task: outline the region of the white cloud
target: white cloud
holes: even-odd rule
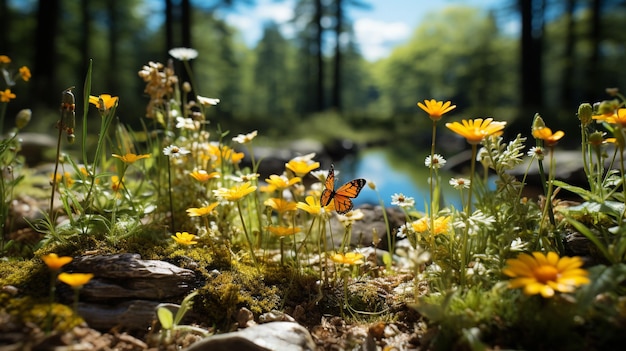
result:
[[[266,1],[260,1],[255,7],[240,8],[239,11],[226,13],[224,17],[229,24],[239,29],[244,37],[244,41],[250,46],[254,46],[260,40],[265,22],[273,21],[279,24],[285,23],[293,18],[293,4],[289,1],[279,3]]]
[[[386,22],[368,18],[361,18],[356,21],[354,25],[354,29],[357,41],[364,57],[368,60],[373,61],[388,55],[392,47],[408,39],[411,32],[410,26],[403,22]]]

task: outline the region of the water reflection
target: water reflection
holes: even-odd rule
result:
[[[396,193],[402,193],[415,199],[416,210],[425,211],[425,204],[429,203],[429,187],[428,183],[429,169],[424,166],[424,160],[427,155],[413,154],[410,159],[398,157],[392,150],[388,149],[377,148],[364,150],[354,156],[348,157],[335,164],[335,169],[339,171],[336,187],[354,178],[364,178],[375,183],[379,194],[387,207],[391,207],[391,196]],[[459,193],[448,184],[449,179],[454,175],[446,172],[440,172],[443,191],[444,205],[451,205],[460,209]],[[376,191],[366,187],[354,202],[356,206],[367,203],[378,204],[379,200]]]

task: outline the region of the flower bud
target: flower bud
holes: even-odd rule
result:
[[[589,135],[588,140],[589,143],[594,146],[598,146],[602,144],[604,140],[604,135],[605,133],[597,131],[595,131]]]
[[[16,116],[15,123],[16,123],[16,127],[21,130],[22,129],[30,122],[32,114],[32,111],[29,109],[21,109]]]
[[[597,108],[598,115],[599,114],[605,115],[609,115],[613,114],[618,107],[619,105],[619,101],[617,100],[605,100],[601,102],[600,102]]]
[[[533,132],[535,131],[546,127],[545,123],[541,117],[538,113],[536,113],[532,124],[532,128],[531,131]]]
[[[376,185],[374,181],[370,180],[368,180],[367,184],[370,189],[375,190],[376,190]]]
[[[188,82],[184,82],[182,86],[182,88],[184,92],[188,93],[192,91],[191,84]]]
[[[578,117],[581,122],[582,125],[585,126],[592,122],[593,109],[590,103],[584,103],[579,106],[578,111]]]

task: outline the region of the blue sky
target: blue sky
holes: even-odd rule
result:
[[[348,15],[353,21],[356,38],[362,53],[366,59],[373,61],[388,55],[395,46],[406,42],[424,17],[430,13],[439,11],[448,6],[457,5],[469,5],[487,9],[502,6],[502,0],[363,0],[371,5],[368,10],[349,10]],[[242,6],[222,15],[229,23],[241,30],[244,40],[249,46],[253,46],[261,36],[264,21],[273,20],[278,23],[285,23],[293,16],[293,0],[257,0],[257,6]],[[292,31],[288,24],[283,24],[282,27],[284,35],[289,36]]]

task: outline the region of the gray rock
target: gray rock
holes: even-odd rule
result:
[[[142,300],[133,300],[120,303],[115,305],[91,303],[78,303],[78,313],[87,323],[89,327],[97,330],[106,331],[111,329],[117,327],[127,330],[146,330],[150,327],[152,322],[157,319],[156,312],[156,308],[159,302]]]
[[[285,322],[271,322],[257,325],[235,332],[210,336],[190,346],[186,351],[256,351],[285,350],[296,351],[315,350],[316,346],[310,334],[307,329],[297,323]]]
[[[67,267],[69,271],[94,273],[94,278],[81,291],[81,297],[88,301],[104,301],[114,299],[135,299],[160,300],[185,294],[191,290],[196,274],[190,270],[181,268],[163,261],[153,260],[141,260],[139,254],[116,254],[114,255],[102,255],[84,256],[77,258]]]

